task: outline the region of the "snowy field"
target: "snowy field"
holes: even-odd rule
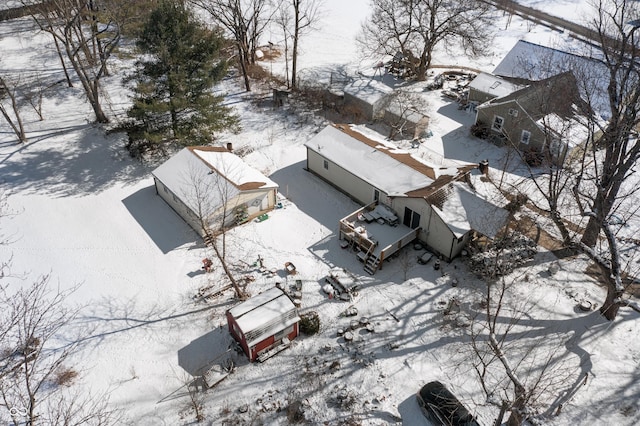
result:
[[[230,345],[224,312],[235,304],[231,290],[207,301],[194,297],[200,290],[213,291],[225,285],[220,268],[207,275],[200,268],[202,258],[211,256],[198,237],[155,192],[150,172],[156,165],[134,162],[123,149],[123,135],[106,135],[96,124],[79,88],[58,87],[43,100],[44,121],[25,108],[24,116],[30,143],[17,146],[7,125],[0,121],[0,188],[7,196],[9,215],[0,218],[0,233],[12,241],[0,249],[0,259],[12,258],[12,272],[26,276],[27,282],[47,273],[61,288],[80,286],[69,301],[83,308],[69,335],[85,334],[72,366],[82,374],[76,385],[94,394],[109,393],[111,406],[121,411],[121,424],[140,425],[192,424],[195,417],[189,406],[185,385]],[[253,265],[260,255],[268,269],[277,268],[279,281],[287,279],[283,263],[293,262],[304,281],[302,309],[318,311],[322,322],[320,335],[295,339],[291,348],[262,364],[251,364],[238,355],[236,372],[204,395],[206,424],[289,424],[284,410],[293,400],[302,401],[310,424],[339,424],[350,419],[365,425],[426,425],[413,396],[423,384],[434,379],[447,383],[485,425],[491,425],[499,409],[487,403],[470,361],[472,357],[465,328],[442,312],[453,297],[461,301],[461,316],[474,317],[485,285],[469,272],[460,258],[438,270],[416,263],[419,252],[407,247],[410,263],[406,272],[396,259],[370,277],[353,254],[340,249],[337,239],[338,220],[360,207],[349,198],[305,171],[305,142],[328,123],[321,118],[258,107],[253,99],[261,93],[243,93],[239,79],[230,76],[217,88],[241,117],[243,132],[223,135],[219,141],[250,152],[243,159],[278,183],[283,208],[273,211],[263,223],[250,222],[232,230],[229,243],[237,273],[256,277],[247,290],[254,295],[274,285],[276,279],[261,275]],[[638,365],[640,354],[638,315],[625,311],[611,324],[594,312],[580,312],[575,305],[585,299],[601,304],[605,294],[584,271],[586,264],[579,259],[559,260],[542,248],[532,264],[516,275],[521,282],[512,297],[533,306],[514,339],[565,359],[564,380],[549,398],[564,401],[564,391],[589,376],[559,413],[546,413],[551,425],[634,425],[640,423]],[[367,0],[327,0],[322,29],[302,41],[301,77],[323,80],[334,70],[368,73],[380,58],[361,58],[352,40],[369,9]],[[502,149],[468,136],[474,117],[433,92],[428,99],[434,135],[416,154],[431,160],[447,159],[472,163],[488,158],[493,176],[498,176],[506,154]],[[34,70],[53,82],[63,77],[49,38],[34,31],[28,19],[0,23],[0,70]],[[493,56],[474,60],[439,52],[435,62],[444,65],[469,65],[490,72],[519,38],[553,46],[570,41],[566,35],[513,18],[508,28],[504,17],[497,13]],[[359,333],[349,345],[335,335],[350,322],[340,315],[349,304],[328,299],[321,289],[324,275],[335,265],[355,272],[362,286],[354,305],[375,324],[375,333]],[[528,1],[521,2],[567,18],[584,9],[586,1]],[[118,73],[104,81],[109,97],[109,115],[118,115],[128,106]],[[0,423],[10,422],[7,411],[0,405]],[[518,167],[510,169],[507,179],[517,179]],[[558,263],[559,271],[550,277],[549,265]],[[282,64],[265,64],[277,73]],[[119,71],[131,64],[116,63]]]

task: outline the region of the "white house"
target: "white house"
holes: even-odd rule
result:
[[[307,169],[366,206],[340,221],[340,238],[345,239],[365,253],[361,255],[367,270],[372,273],[381,266],[383,260],[416,238],[426,243],[429,248],[446,259],[451,259],[458,255],[470,239],[479,232],[492,239],[507,221],[508,213],[490,200],[472,189],[483,184],[476,164],[458,165],[450,167],[435,167],[413,157],[409,152],[397,149],[394,145],[382,140],[375,140],[356,131],[346,124],[327,127],[306,143],[307,151]],[[395,215],[395,220],[384,213],[391,210]],[[499,196],[498,203],[504,206],[505,200]],[[380,211],[379,206],[385,206],[385,210]]]
[[[157,192],[199,235],[205,236],[203,225],[215,232],[219,229],[241,223],[274,208],[278,185],[247,164],[230,150],[222,147],[196,146],[184,148],[152,172]]]

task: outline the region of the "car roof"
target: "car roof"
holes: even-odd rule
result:
[[[422,399],[425,403],[430,403],[436,406],[441,413],[454,425],[477,425],[478,423],[462,403],[439,381],[433,381],[426,384],[420,389],[419,394]]]

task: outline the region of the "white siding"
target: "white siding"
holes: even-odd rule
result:
[[[337,188],[364,205],[371,203],[374,199],[374,191],[375,187],[320,155],[314,151],[307,149],[307,168],[329,182]],[[387,199],[387,194],[380,190],[380,200],[383,201]],[[326,161],[328,169],[324,168]]]
[[[392,206],[398,215],[401,223],[404,218],[405,206],[421,215],[420,220],[420,226],[422,229],[419,234],[418,238],[425,243],[434,251],[441,254],[446,258],[455,257],[456,252],[452,254],[452,248],[458,246],[457,239],[449,228],[425,200],[421,198],[394,198]]]

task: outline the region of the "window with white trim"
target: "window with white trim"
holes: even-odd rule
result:
[[[508,113],[510,116],[517,117],[518,115],[518,110],[510,108],[508,111]]]
[[[530,140],[531,134],[529,131],[525,130],[523,130],[521,136],[521,141],[519,141],[523,144],[529,144]]]
[[[498,131],[501,132],[503,128],[504,120],[504,118],[496,115],[493,120],[492,126],[492,130]]]

